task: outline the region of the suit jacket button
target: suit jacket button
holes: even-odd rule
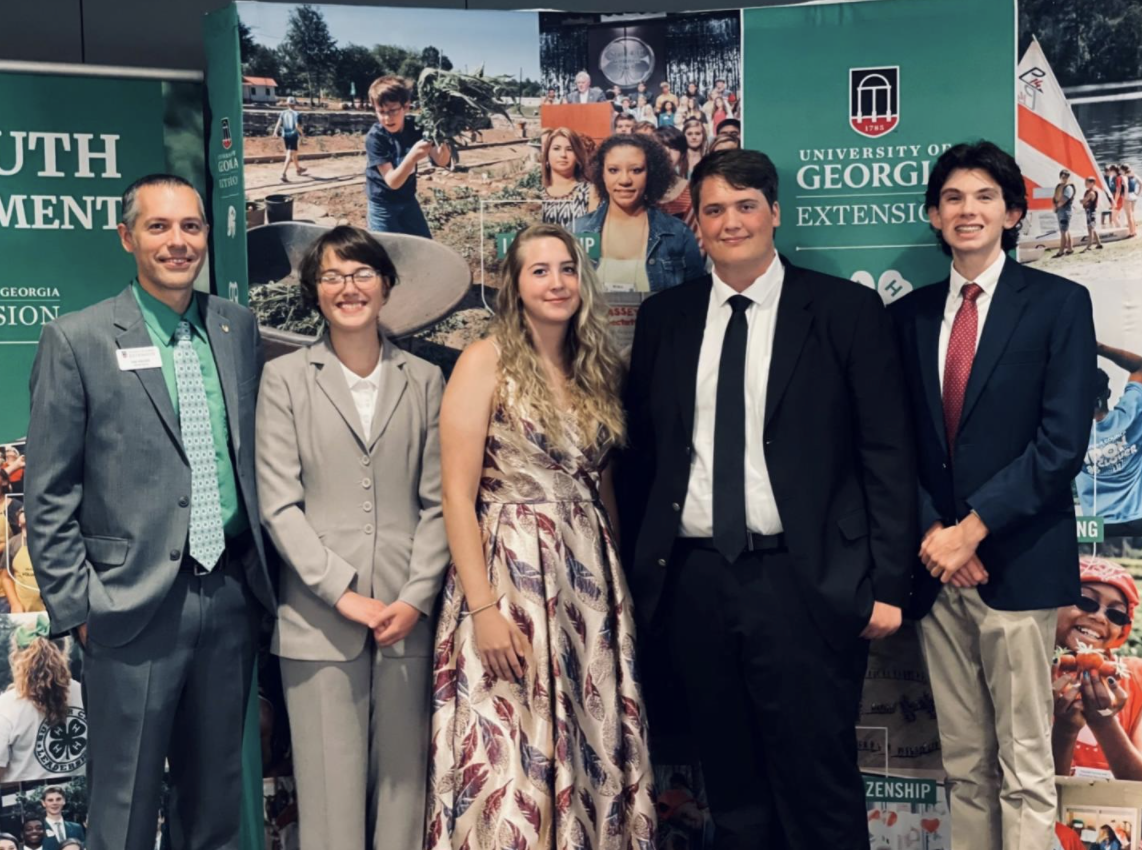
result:
[[[374,526],[371,524],[366,524],[363,529],[366,534],[372,534],[374,530]]]
[[[688,445],[685,448],[685,453],[688,457],[691,454],[692,450],[692,446]]]
[[[648,266],[649,265],[654,265],[655,263],[655,259],[652,258],[647,261]]]
[[[177,549],[172,549],[169,554],[170,560],[177,561],[181,559],[181,551]]]
[[[372,483],[370,478],[366,478],[362,480],[362,485],[364,489],[370,489]]]
[[[179,499],[178,503],[180,507],[184,508],[188,507],[189,503],[189,499],[184,496]]]
[[[672,509],[677,512],[681,510],[681,508],[680,504],[676,502],[672,504]]]
[[[360,461],[362,465],[366,467],[370,465],[370,459],[368,455],[362,456]]]
[[[372,511],[373,507],[373,503],[370,501],[365,501],[362,505],[362,509],[367,512]]]
[[[661,567],[665,567],[667,563],[665,559],[658,559],[657,564]]]

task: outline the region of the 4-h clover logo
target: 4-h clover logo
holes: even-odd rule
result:
[[[53,774],[66,774],[74,772],[86,764],[87,750],[88,726],[84,709],[77,707],[70,707],[64,722],[58,725],[50,725],[46,721],[41,723],[35,742],[34,753],[37,760],[44,769]]]

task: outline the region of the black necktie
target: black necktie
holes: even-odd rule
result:
[[[745,432],[746,416],[745,393],[745,374],[748,325],[745,311],[752,302],[740,293],[728,299],[733,313],[726,329],[721,354],[716,395],[713,464],[713,541],[716,548],[729,561],[733,563],[745,547],[747,531],[745,497]]]

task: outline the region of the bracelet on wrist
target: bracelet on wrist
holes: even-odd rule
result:
[[[469,616],[473,616],[483,611],[497,606],[500,600],[497,599],[469,611]]]

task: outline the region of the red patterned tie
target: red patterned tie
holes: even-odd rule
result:
[[[983,290],[977,283],[965,283],[962,288],[963,301],[956,314],[951,331],[945,362],[943,389],[943,401],[946,432],[950,457],[953,453],[962,412],[966,387],[969,379],[977,343],[978,315],[976,300]]]

